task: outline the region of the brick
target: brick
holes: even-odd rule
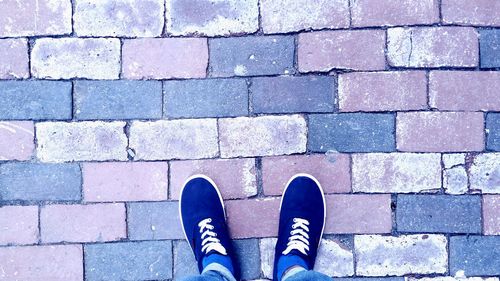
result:
[[[259,240],[259,248],[261,256],[260,258],[261,262],[261,271],[264,278],[268,279],[272,279],[273,277],[273,268],[275,252],[275,247],[277,242],[277,238],[264,238]]]
[[[325,233],[390,233],[392,229],[392,221],[391,200],[390,195],[386,194],[369,195],[359,194],[354,195],[350,194],[341,194],[337,195],[326,195],[327,213],[327,218],[325,228]]]
[[[486,148],[487,150],[496,151],[500,151],[500,113],[488,113],[486,117]]]
[[[59,81],[2,81],[0,84],[0,119],[32,119],[36,120],[45,119],[57,120],[66,119],[71,119],[72,115],[72,104],[71,83]]]
[[[174,251],[174,257],[173,280],[178,281],[190,276],[199,275],[199,271],[197,265],[197,263],[195,259],[190,246],[186,240],[180,241],[173,241]]]
[[[135,203],[129,203],[127,212],[128,234],[130,240],[146,240],[169,239],[184,239],[184,234],[180,223],[178,203],[176,202],[139,202]]]
[[[235,240],[233,243],[238,258],[238,262],[241,267],[241,280],[247,280],[258,279],[260,276],[260,262],[259,239],[245,239],[243,240]]]
[[[31,53],[31,70],[32,74],[35,78],[46,79],[67,79],[76,78],[99,79],[118,79],[120,71],[120,41],[116,38],[42,38],[36,40]]]
[[[219,119],[219,126],[221,157],[223,158],[256,156],[265,156],[289,154],[305,152],[306,148],[306,123],[304,119],[301,115],[290,115],[286,116],[279,116],[241,117],[230,119]]]
[[[339,75],[339,110],[344,112],[361,111],[388,111],[417,110],[427,108],[427,80],[425,72],[421,71],[397,71],[392,72],[354,72]]]
[[[487,153],[485,154],[480,154],[472,158],[472,164],[469,169],[470,183],[470,187],[471,191],[480,191],[484,194],[491,193],[500,193],[500,153]]]
[[[329,114],[323,115],[315,114],[309,115],[308,149],[315,152],[325,152],[330,150],[342,152],[373,152],[377,151],[384,152],[395,151],[394,122],[395,116],[391,114],[367,113],[343,113],[341,114]]]
[[[341,28],[349,28],[349,2],[346,0],[338,0],[332,1],[324,0],[318,1],[296,0],[291,1],[279,0],[262,0],[260,4],[262,27],[264,33],[282,33],[313,29],[321,29],[326,28],[330,29]]]
[[[175,36],[184,35],[221,36],[236,34],[253,33],[258,30],[258,19],[259,13],[258,0],[229,0],[221,2],[215,2],[207,0],[188,2],[181,0],[166,0],[166,4],[167,32]]]
[[[162,85],[160,81],[135,81],[117,80],[115,81],[75,81],[74,88],[74,97],[75,119],[83,120],[100,119],[105,119],[109,120],[118,119],[160,119],[162,116]]]
[[[425,234],[423,235],[405,235],[396,237],[373,235],[361,235],[355,236],[354,240],[357,264],[356,269],[357,274],[363,276],[380,276],[393,275],[400,276],[408,274],[421,274],[444,273],[447,271],[448,260],[447,257],[447,240],[445,236],[432,234]]]
[[[491,25],[496,26],[500,26],[500,17],[498,12],[500,9],[500,3],[496,2],[497,1],[492,2],[488,0],[443,0],[441,4],[443,23],[474,25],[482,25],[487,26]]]
[[[474,151],[482,151],[484,148],[484,119],[482,113],[474,112],[409,112],[405,113],[398,113],[396,120],[396,136],[397,148],[401,151],[424,152],[451,152]]]
[[[0,229],[2,229],[2,234],[0,237],[0,245],[13,244],[34,244],[38,242],[39,233],[38,230],[38,206],[2,206],[0,209]]]
[[[445,193],[452,194],[463,194],[467,193],[468,189],[468,177],[467,172],[465,168],[465,163],[458,166],[452,168],[448,168],[443,170],[443,186]]]
[[[441,185],[441,158],[439,154],[394,153],[387,154],[379,153],[372,153],[370,154],[354,154],[352,160],[352,185],[353,192],[382,193],[409,193],[436,190],[440,189]]]
[[[456,273],[460,271],[466,276],[496,276],[500,275],[500,259],[497,258],[500,254],[500,236],[450,236],[449,251],[450,275],[456,275]]]
[[[336,278],[336,280],[341,281],[403,281],[408,280],[404,278],[406,277],[354,277],[350,278]]]
[[[319,71],[326,72],[335,69],[370,70],[382,70],[386,67],[384,50],[385,42],[385,32],[381,30],[343,30],[341,31],[323,31],[299,34],[298,39],[298,66],[300,72],[314,72]]]
[[[286,185],[291,177],[299,173],[308,173],[314,176],[320,182],[325,193],[349,193],[351,189],[350,164],[351,162],[348,154],[317,154],[313,155],[302,155],[284,156],[266,157],[262,158],[262,178],[263,190],[265,195],[277,196],[282,194]]]
[[[307,112],[332,112],[335,108],[335,79],[330,76],[303,76],[299,77],[289,76],[281,76],[279,77],[261,77],[252,79],[250,88],[252,109],[253,113],[284,113]]]
[[[85,276],[87,280],[125,280],[147,280],[170,279],[172,276],[172,246],[170,241],[144,241],[142,242],[108,243],[104,244],[89,244],[85,245]]]
[[[111,0],[97,1],[90,2],[81,0],[75,1],[75,9],[73,18],[74,22],[74,29],[77,36],[83,37],[87,36],[94,37],[106,36],[115,37],[156,37],[161,35],[164,23],[164,4],[163,0],[148,0],[139,2],[130,0],[124,1]]]
[[[397,230],[401,232],[421,233],[422,232],[426,233],[430,232],[437,233],[481,233],[481,220],[481,198],[478,196],[470,196],[466,195],[460,196],[438,195],[398,195],[396,213]]]
[[[314,268],[314,270],[322,273],[326,275],[335,277],[342,276],[350,276],[354,275],[354,259],[352,250],[345,246],[342,242],[338,240],[328,239],[322,239],[318,252],[318,254]]]
[[[294,40],[293,36],[248,36],[246,37],[216,38],[210,40],[210,59],[209,70],[210,76],[215,77],[248,76],[268,75],[289,74],[294,73]]]
[[[40,217],[41,239],[42,243],[77,242],[101,242],[114,241],[126,238],[126,227],[125,208],[124,204],[115,203],[113,204],[72,205],[48,205],[41,207]]]
[[[224,202],[227,215],[227,221],[233,238],[245,238],[270,237],[277,236],[279,217],[279,212],[280,198],[266,198],[264,199],[232,200]]]
[[[483,30],[480,30],[480,58],[481,64],[480,64],[482,68],[491,68],[500,67],[500,48],[498,47],[500,44],[500,29],[487,29]],[[500,20],[499,23],[500,26]]]
[[[409,277],[405,280],[410,281],[498,281],[498,278],[494,277],[489,277],[491,278],[485,277],[469,277],[461,276],[460,274],[456,274],[458,275],[454,277],[450,276],[436,277],[423,277],[421,278]]]
[[[184,120],[176,120],[148,122],[134,121],[130,128],[129,146],[135,151],[135,160],[152,160],[185,159],[212,158],[218,156],[217,129],[216,119],[186,119]]]
[[[163,104],[165,116],[169,118],[196,118],[219,117],[234,117],[244,115],[248,115],[248,92],[246,80],[241,79],[208,79],[204,80],[190,80],[168,81],[163,82],[164,100]]]
[[[222,159],[204,160],[170,161],[171,170],[170,175],[170,199],[179,200],[180,192],[186,181],[191,175],[202,174],[209,176],[217,185],[224,199],[234,199],[251,197],[257,195],[257,184],[255,160],[250,158],[244,158],[240,159]]]
[[[391,66],[400,67],[476,67],[479,61],[478,38],[478,33],[473,27],[414,27],[408,28],[398,27],[396,28],[389,28],[387,32],[388,47],[388,62]]]
[[[2,260],[2,278],[5,280],[32,280],[36,279],[41,280],[83,280],[83,257],[81,245],[52,245],[50,246],[5,247],[0,247],[0,260]]]
[[[125,122],[120,122],[84,121],[82,122],[73,122],[69,123],[63,122],[44,122],[36,124],[37,148],[37,156],[41,161],[46,162],[84,161],[123,160],[127,160],[127,138],[124,132]]]
[[[439,1],[435,0],[414,1],[408,0],[403,1],[387,0],[374,2],[369,0],[359,0],[352,3],[351,11],[352,15],[352,25],[356,27],[377,26],[413,25],[422,24],[422,25],[435,23],[439,22]]]
[[[34,125],[32,121],[13,121],[9,122],[0,122],[0,160],[29,160],[33,154],[34,148]]]
[[[47,164],[19,162],[13,162],[0,165],[0,197],[3,200],[27,200],[40,201],[44,200],[51,201],[76,201],[81,199],[81,173],[78,164]]]
[[[29,71],[28,44],[26,39],[0,39],[0,79],[10,79],[29,78]]]
[[[0,37],[38,36],[47,35],[57,35],[70,34],[72,30],[71,23],[72,13],[71,0],[28,0],[26,1],[3,1],[0,4]]]
[[[500,195],[483,195],[483,202],[482,209],[483,207],[484,230],[484,234],[489,235],[500,235]]]
[[[429,103],[432,108],[436,108],[440,110],[489,111],[500,110],[500,94],[493,89],[500,87],[500,72],[472,71],[431,71],[429,78]]]

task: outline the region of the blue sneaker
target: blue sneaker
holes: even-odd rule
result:
[[[325,197],[320,184],[313,176],[306,174],[297,174],[289,180],[282,197],[280,208],[280,214],[278,238],[275,250],[275,254],[273,280],[281,280],[285,271],[293,266],[299,266],[309,270],[313,270],[318,249],[324,229],[326,216]]]
[[[196,259],[200,274],[206,266],[212,263],[217,263],[223,266],[229,270],[238,281],[239,277],[239,270],[225,218],[225,211],[222,197],[215,183],[209,177],[202,175],[195,175],[188,179],[181,191],[179,203],[179,209],[181,222],[185,236],[192,249]]]

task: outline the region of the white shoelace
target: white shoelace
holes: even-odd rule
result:
[[[303,219],[299,218],[294,218],[293,220],[294,224],[292,225],[292,229],[294,229],[290,231],[289,243],[288,241],[287,248],[281,254],[286,255],[293,250],[299,250],[302,254],[307,255],[307,251],[309,251],[309,234],[308,236],[309,228],[309,224],[308,220]]]
[[[213,232],[214,226],[210,224],[213,221],[210,217],[199,222],[198,224],[200,231],[202,242],[202,247],[201,251],[207,254],[211,251],[215,251],[223,255],[227,255],[227,251],[222,245],[217,237],[217,233]]]

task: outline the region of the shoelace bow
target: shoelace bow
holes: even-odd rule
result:
[[[294,224],[292,225],[292,229],[290,232],[289,243],[288,241],[287,248],[281,254],[286,255],[293,250],[299,250],[302,254],[307,255],[307,251],[309,251],[309,229],[308,224],[309,226],[309,221],[304,219],[298,218],[293,219]]]
[[[222,245],[217,237],[217,233],[211,230],[214,230],[214,226],[210,224],[212,220],[210,217],[199,222],[198,224],[200,231],[202,242],[202,247],[201,251],[207,254],[211,251],[215,251],[223,255],[227,255],[227,251]]]

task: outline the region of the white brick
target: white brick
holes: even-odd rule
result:
[[[425,277],[421,278],[411,277],[407,277],[406,276],[405,281],[499,281],[499,278],[493,277],[466,277],[462,275],[463,276],[459,276],[451,277],[453,276],[433,277]]]
[[[315,265],[314,270],[325,274],[329,276],[338,277],[352,276],[354,273],[354,259],[352,251],[348,249],[339,242],[334,240],[322,239]]]
[[[468,178],[467,173],[464,166],[458,166],[448,169],[443,169],[443,187],[446,193],[451,194],[465,194],[468,190]]]
[[[496,194],[500,193],[500,153],[484,153],[476,156],[470,169],[470,189],[475,191],[476,190],[481,190],[482,193],[487,193]]]
[[[273,270],[275,251],[275,247],[277,240],[276,238],[264,238],[260,240],[259,249],[260,249],[261,261],[261,270],[264,278],[271,279],[273,278]]]

